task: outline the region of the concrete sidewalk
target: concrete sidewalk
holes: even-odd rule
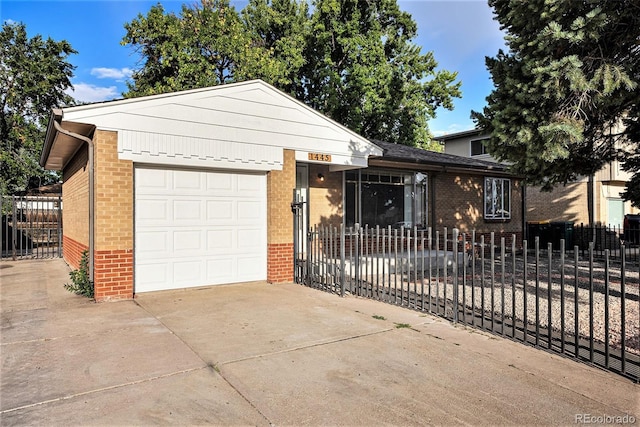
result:
[[[597,421],[597,417],[622,417],[640,423],[640,387],[618,376],[564,358],[399,307],[354,297],[342,298],[296,285],[273,285],[257,283],[142,294],[133,301],[96,304],[63,290],[68,279],[68,269],[62,260],[3,262],[0,269],[0,304],[2,315],[0,401],[0,425],[439,425],[470,424],[474,425],[575,424],[577,419]]]

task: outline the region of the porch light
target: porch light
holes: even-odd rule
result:
[[[323,182],[325,178],[323,174],[322,173],[318,173],[317,177],[320,182]]]

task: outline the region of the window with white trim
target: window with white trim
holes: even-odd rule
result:
[[[511,180],[505,178],[485,177],[484,196],[484,218],[488,220],[505,220],[511,218],[510,212],[511,210]]]

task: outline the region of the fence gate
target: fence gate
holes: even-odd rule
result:
[[[2,221],[0,229],[1,240],[0,255],[1,259],[28,259],[62,257],[62,201],[61,196],[3,196],[0,200],[0,210],[2,214]]]

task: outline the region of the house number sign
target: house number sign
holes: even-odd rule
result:
[[[308,153],[308,159],[313,161],[330,162],[331,162],[331,156],[330,154],[312,153]]]

